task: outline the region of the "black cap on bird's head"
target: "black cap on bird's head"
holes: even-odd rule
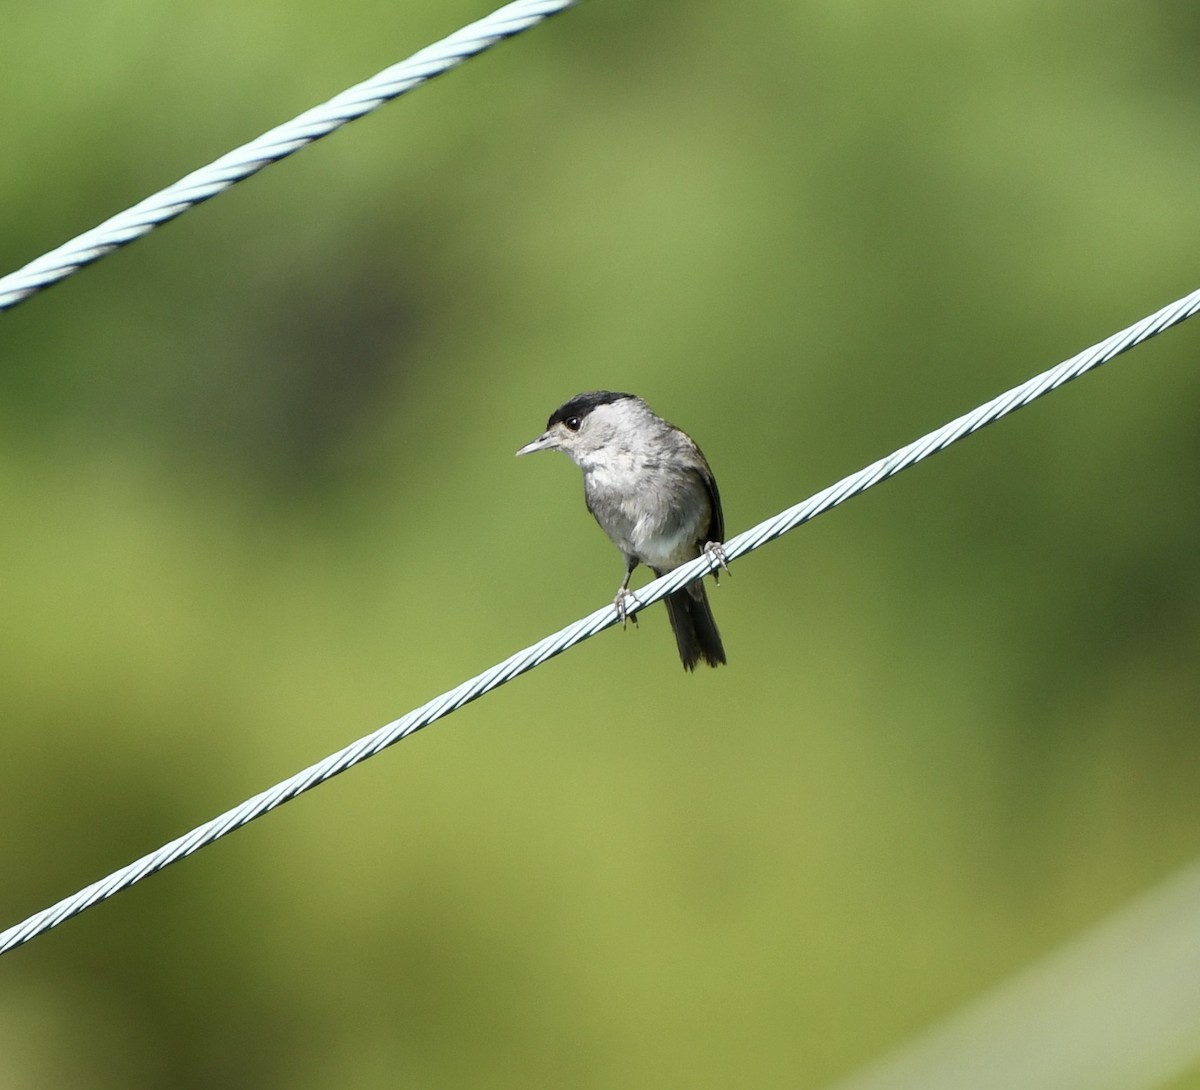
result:
[[[566,434],[578,432],[583,422],[595,409],[621,401],[635,398],[632,394],[610,391],[592,391],[579,394],[571,398],[552,413],[542,436],[516,451],[518,456],[546,449],[561,449],[571,437]]]
[[[633,395],[627,393],[607,391],[593,391],[576,395],[558,408],[550,417],[547,424],[547,430],[559,423],[565,423],[574,417],[581,420],[597,407],[632,397]]]

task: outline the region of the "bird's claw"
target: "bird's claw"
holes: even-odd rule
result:
[[[637,599],[627,588],[621,587],[614,600],[614,607],[624,629],[631,620],[637,628],[638,625],[637,612]],[[632,600],[632,610],[630,606],[630,600]]]
[[[710,541],[703,546],[702,553],[711,562],[715,562],[721,571],[729,575],[729,569],[723,543]],[[719,584],[719,572],[715,566],[712,573]]]

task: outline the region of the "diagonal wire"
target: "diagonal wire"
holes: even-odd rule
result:
[[[618,622],[611,603],[560,630],[394,721],[76,893],[0,933],[0,956],[291,800],[586,639]],[[861,493],[1194,315],[1200,308],[1200,289],[881,459],[725,543],[726,560],[734,560]],[[640,610],[714,569],[718,561],[703,555],[645,586],[634,595]]]
[[[0,312],[10,309],[33,294],[60,281],[270,165],[429,80],[578,2],[574,0],[516,0],[313,108],[267,132],[0,279]]]

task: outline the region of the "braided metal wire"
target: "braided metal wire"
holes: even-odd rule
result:
[[[0,933],[1,955],[276,808],[588,638],[619,622],[611,603],[512,656],[462,684],[104,878]],[[729,563],[891,477],[1194,315],[1200,308],[1199,290],[1010,390],[730,540],[723,548]],[[638,609],[645,608],[713,569],[719,561],[706,555],[676,569],[634,593]]]
[[[60,281],[270,165],[429,80],[578,2],[574,0],[516,0],[347,90],[256,138],[0,279],[0,313],[11,308],[33,294]]]

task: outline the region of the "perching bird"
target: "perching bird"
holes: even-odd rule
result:
[[[621,618],[625,618],[629,579],[640,562],[660,576],[706,552],[723,564],[723,518],[717,484],[703,453],[687,434],[656,415],[642,399],[626,393],[595,391],[574,396],[550,416],[545,433],[516,452],[518,456],[542,450],[560,450],[583,469],[586,506],[626,559],[626,573],[614,603]],[[692,671],[701,659],[714,668],[727,660],[702,582],[697,581],[665,598],[666,606],[684,668]]]

